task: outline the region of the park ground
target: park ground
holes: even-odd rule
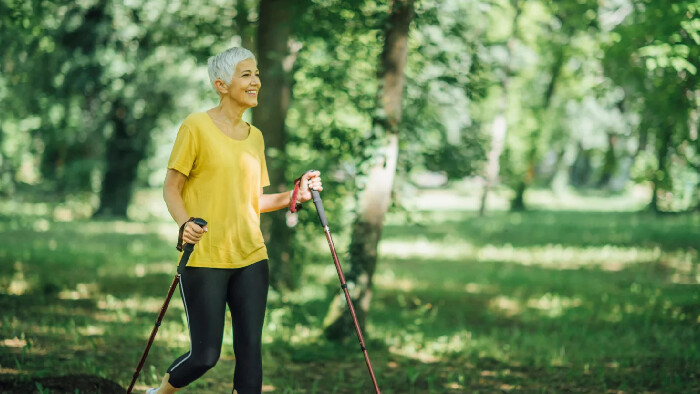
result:
[[[473,206],[473,196],[465,187],[446,190],[423,190],[401,209],[394,209],[387,218],[366,332],[370,356],[383,393],[470,393],[513,392],[656,393],[700,391],[700,297],[698,257],[700,246],[700,214],[657,215],[637,210],[642,206],[633,193],[618,197],[530,194],[533,210],[514,213],[498,208],[479,218]],[[10,393],[113,393],[127,387],[174,274],[176,254],[172,240],[173,225],[160,214],[149,217],[138,211],[151,209],[149,204],[135,204],[137,220],[89,220],[80,216],[79,204],[6,201],[0,207],[0,391]],[[309,264],[305,266],[298,290],[270,293],[264,332],[264,391],[284,393],[369,393],[372,389],[356,338],[343,343],[328,342],[321,333],[328,305],[340,288],[321,230]],[[172,359],[189,348],[184,311],[178,294],[173,299],[137,385],[137,393],[157,384]],[[234,360],[229,318],[220,363],[182,393],[231,393]],[[336,242],[340,250],[348,241],[339,230]],[[315,220],[307,212],[301,220]]]

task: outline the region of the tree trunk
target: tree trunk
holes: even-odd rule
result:
[[[5,155],[2,149],[0,149],[0,196],[9,197],[13,195],[15,191],[15,178],[14,174],[15,172],[11,162],[9,155]],[[0,123],[0,147],[2,147],[5,133]]]
[[[507,120],[506,113],[507,101],[505,90],[502,94],[499,112],[494,119],[491,128],[491,140],[490,149],[488,154],[485,175],[485,182],[482,191],[480,201],[479,215],[483,216],[486,210],[487,200],[490,190],[497,182],[500,169],[500,157],[504,148],[507,131]],[[508,85],[504,83],[504,89]]]
[[[518,183],[515,190],[515,197],[511,200],[510,209],[513,211],[522,211],[526,210],[524,195],[527,189],[535,181],[535,171],[540,149],[539,145],[543,128],[552,127],[546,121],[552,99],[565,59],[563,48],[559,48],[556,58],[551,67],[551,77],[545,93],[543,104],[539,111],[542,114],[539,128],[534,131],[530,138],[530,147],[527,157],[527,163],[528,167],[522,178]]]
[[[524,198],[524,195],[527,188],[527,185],[525,181],[520,181],[517,185],[515,191],[515,197],[511,200],[510,207],[510,211],[525,211],[526,209]]]
[[[552,173],[546,179],[545,183],[550,190],[556,191],[557,187],[556,180],[565,172],[562,168],[566,151],[566,146],[559,148],[556,152],[556,158]]]
[[[145,156],[150,134],[147,130],[143,130],[134,123],[128,121],[127,108],[121,100],[117,100],[114,104],[114,110],[110,119],[115,131],[108,142],[106,150],[106,169],[100,194],[100,205],[94,216],[120,217],[127,218],[127,209],[133,193],[133,187],[137,177],[137,171],[139,163]]]
[[[360,326],[364,329],[366,319],[372,296],[372,278],[376,268],[378,243],[381,237],[384,217],[390,203],[398,154],[399,125],[401,120],[401,108],[405,79],[404,71],[407,58],[407,43],[409,27],[414,15],[414,0],[394,0],[385,33],[385,42],[381,56],[378,76],[379,84],[377,100],[377,108],[373,120],[374,131],[378,137],[383,138],[383,146],[376,151],[371,159],[374,164],[369,171],[365,188],[358,197],[358,212],[353,225],[349,254],[349,264],[346,268],[346,281],[351,294]],[[328,338],[335,340],[343,339],[353,335],[354,327],[343,296],[338,295],[331,304],[326,321],[327,326],[325,333]]]
[[[617,168],[617,158],[615,152],[616,137],[614,134],[608,133],[608,148],[605,154],[602,169],[602,173],[598,183],[598,188],[604,188],[608,186],[613,177]]]
[[[696,151],[700,151],[700,139],[698,135],[698,131],[700,127],[700,108],[696,108],[691,110],[688,118],[688,124],[689,136],[690,140],[694,143],[696,147]],[[695,186],[695,210],[700,212],[700,177]],[[700,90],[696,90],[693,94],[696,98],[696,102],[700,102]],[[694,167],[700,176],[700,166]]]
[[[576,157],[571,167],[570,180],[571,185],[578,187],[588,186],[589,185],[591,169],[590,151],[583,148],[582,142],[578,142],[578,149]]]
[[[508,98],[510,79],[513,72],[512,68],[512,54],[518,34],[518,21],[522,13],[522,8],[519,3],[519,0],[511,0],[511,5],[515,12],[512,22],[512,33],[507,42],[506,47],[507,58],[504,72],[501,82],[501,96],[498,111],[493,121],[491,131],[491,139],[490,150],[487,157],[487,161],[485,173],[485,181],[482,191],[480,201],[479,216],[485,215],[487,201],[490,190],[498,181],[500,169],[500,159],[505,143],[508,125],[507,118]]]
[[[292,33],[292,26],[300,6],[292,2],[284,0],[261,0],[260,6],[257,41],[258,46],[257,55],[258,67],[263,75],[261,93],[259,97],[259,104],[253,111],[254,124],[263,132],[266,148],[266,158],[271,183],[266,193],[278,193],[289,189],[292,183],[285,178],[287,160],[285,151],[286,139],[285,120],[291,97],[291,70],[296,54],[290,54],[289,44]],[[300,265],[294,262],[291,244],[292,233],[286,222],[284,210],[263,215],[262,220],[262,228],[267,240],[268,254],[271,267],[271,283],[274,288],[294,288]]]
[[[241,38],[241,45],[245,48],[251,50],[251,51],[255,49],[255,26],[249,19],[249,10],[254,7],[251,4],[251,0],[238,0],[236,3],[236,13],[235,22],[238,29],[238,33]]]
[[[652,199],[650,203],[650,208],[653,212],[660,213],[662,212],[661,207],[659,205],[659,197],[658,195],[662,189],[661,185],[665,177],[669,176],[667,173],[667,163],[669,150],[669,146],[672,136],[672,126],[666,124],[662,124],[661,134],[657,140],[657,170],[655,175],[653,178],[653,186]],[[660,180],[659,176],[663,177]]]

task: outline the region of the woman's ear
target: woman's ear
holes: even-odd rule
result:
[[[222,81],[221,79],[217,79],[214,83],[217,90],[222,95],[227,93],[228,89],[228,88],[227,84]]]

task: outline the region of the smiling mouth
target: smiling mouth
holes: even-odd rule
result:
[[[258,92],[256,91],[258,90],[248,90],[245,92],[249,95],[253,95],[256,96]]]

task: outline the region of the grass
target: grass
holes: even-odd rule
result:
[[[698,256],[700,245],[700,215],[657,216],[635,212],[539,211],[520,213],[494,212],[482,218],[470,211],[422,210],[409,215],[396,213],[387,219],[367,330],[369,352],[383,393],[540,392],[697,392],[700,388],[700,307]],[[0,377],[21,382],[54,375],[92,374],[128,385],[173,275],[176,257],[170,235],[174,226],[156,219],[144,222],[74,220],[63,222],[47,210],[0,214]],[[338,287],[333,265],[324,260],[328,252],[321,233],[315,251],[322,263],[306,265],[301,287],[292,293],[271,293],[264,329],[265,391],[285,393],[364,393],[371,390],[366,369],[355,338],[341,344],[329,343],[321,336],[323,317]],[[169,363],[189,347],[183,309],[175,295],[136,388],[154,386]],[[231,323],[227,321],[222,358],[218,365],[182,393],[230,393],[233,363]],[[342,251],[343,237],[335,241]]]

